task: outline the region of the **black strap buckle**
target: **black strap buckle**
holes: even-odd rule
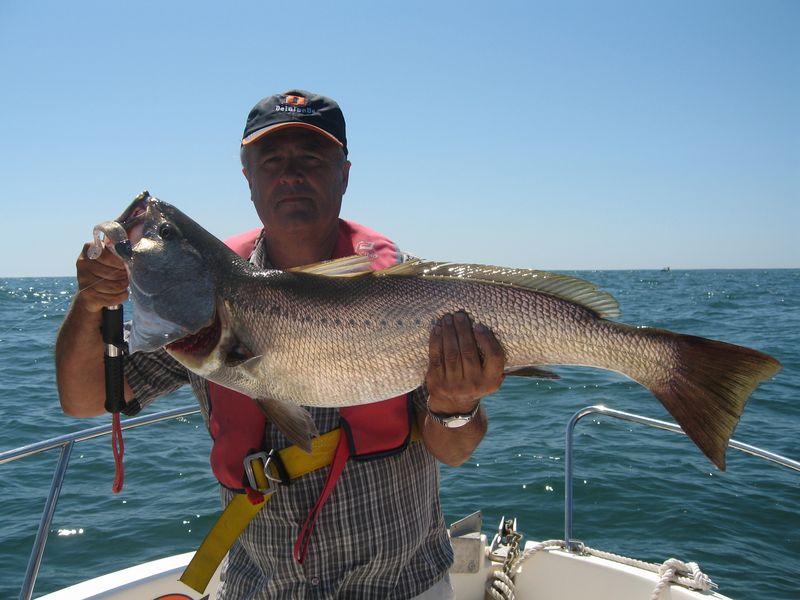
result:
[[[279,484],[288,485],[292,482],[278,451],[272,448],[268,451],[260,451],[247,455],[244,460],[244,469],[249,487],[265,495],[274,494],[277,490]],[[260,485],[257,475],[263,474],[265,485]]]

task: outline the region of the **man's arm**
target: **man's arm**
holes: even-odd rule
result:
[[[104,412],[105,390],[105,378],[103,358],[104,348],[101,332],[101,311],[103,307],[121,304],[127,297],[128,276],[123,261],[105,249],[97,260],[90,260],[85,255],[90,244],[86,243],[76,263],[78,290],[58,333],[55,349],[56,375],[60,402],[64,413],[78,417],[96,416]],[[130,400],[134,395],[126,380],[125,385],[125,400]]]
[[[470,414],[483,397],[496,391],[502,384],[505,358],[502,348],[490,330],[480,324],[473,327],[467,315],[461,312],[446,316],[433,329],[429,343],[429,365],[425,383],[429,393],[428,410],[438,414]],[[469,457],[485,435],[487,428],[487,420],[485,412],[481,406],[473,419],[462,427],[450,429],[436,422],[425,412],[418,412],[417,419],[424,442],[429,450],[439,461],[452,466],[459,466]]]

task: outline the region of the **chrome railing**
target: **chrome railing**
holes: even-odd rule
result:
[[[85,441],[111,433],[111,423],[60,436],[36,443],[0,453],[0,465],[57,448],[61,450],[29,560],[19,596],[20,600],[30,600],[41,563],[49,531],[74,443]],[[573,455],[573,431],[578,421],[589,414],[600,414],[685,435],[680,427],[675,424],[599,406],[590,406],[579,411],[570,419],[567,429],[565,456],[565,540],[571,549],[573,544],[572,531],[573,491],[572,481],[574,464]],[[122,422],[122,429],[126,430],[172,419],[193,415],[199,412],[198,407],[188,406],[128,419]],[[800,472],[800,462],[731,439],[729,446],[744,452],[777,463]]]
[[[49,529],[52,521],[72,450],[75,443],[110,434],[112,426],[111,423],[56,437],[40,442],[0,453],[0,465],[57,448],[61,449],[48,496],[43,511],[19,596],[20,600],[31,600],[42,559]],[[200,410],[195,406],[188,406],[139,417],[127,419],[122,422],[122,429],[126,430],[167,420],[196,414]]]
[[[585,408],[575,413],[567,425],[565,452],[565,500],[564,539],[569,550],[574,550],[578,540],[573,540],[573,487],[572,483],[574,466],[573,451],[573,434],[575,426],[583,417],[593,414],[600,414],[631,422],[686,435],[684,431],[676,424],[621,411],[599,405]],[[728,446],[746,453],[778,464],[800,472],[800,462],[785,457],[742,442],[731,439]]]

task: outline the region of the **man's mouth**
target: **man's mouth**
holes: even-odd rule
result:
[[[309,196],[288,196],[279,200],[278,204],[289,203],[307,202],[311,202],[312,200]]]

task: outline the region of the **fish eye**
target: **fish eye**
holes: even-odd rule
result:
[[[160,225],[158,229],[158,234],[163,240],[167,240],[173,237],[174,232],[174,228],[170,224],[165,222]]]

